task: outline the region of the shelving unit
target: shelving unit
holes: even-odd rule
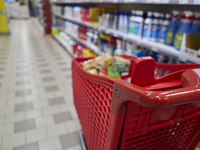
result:
[[[63,46],[70,55],[72,57],[74,57],[72,50],[72,49],[69,44],[68,42],[67,44],[67,41],[63,39],[63,37],[59,35],[55,35],[57,36],[53,36],[54,38],[55,39]]]
[[[104,4],[108,3],[113,6],[117,6],[116,7],[118,10],[123,9],[121,10],[128,9],[141,9],[142,6],[145,6],[145,11],[149,10],[154,11],[156,11],[156,9],[159,9],[158,11],[168,12],[169,13],[172,9],[179,10],[185,9],[186,10],[188,9],[187,5],[191,6],[192,11],[199,11],[200,0],[78,0],[74,1],[66,0],[54,0],[50,3],[57,4],[66,4],[79,5],[90,6],[88,5],[94,4],[94,6],[102,6],[102,8]],[[68,16],[62,16],[57,14],[53,14],[54,17],[57,17],[86,27],[97,31],[100,33],[102,33],[113,36],[113,37],[118,38],[134,43],[139,46],[143,47],[155,52],[179,59],[181,61],[185,62],[200,63],[200,59],[197,58],[193,59],[190,57],[183,55],[173,47],[157,42],[150,41],[140,38],[139,37],[127,34],[124,34],[118,31],[111,29],[105,28],[101,26],[97,26],[89,22],[85,22]],[[82,40],[77,37],[73,35],[70,35],[74,38],[81,43],[85,45],[92,50],[97,54],[101,54],[97,47],[96,47],[92,45],[86,41]],[[158,8],[158,3],[161,7]],[[163,8],[162,7],[166,9],[164,10],[160,9]],[[173,5],[173,8],[170,7]],[[134,8],[131,7],[134,6]],[[136,7],[141,7],[139,8]]]
[[[139,46],[143,46],[143,47],[151,49],[152,51],[161,53],[175,57],[179,58],[180,52],[174,49],[174,47],[169,46],[156,42],[150,42],[146,40],[139,38],[135,36],[131,36],[126,34],[123,34],[118,31],[113,30],[104,28],[105,27],[98,27],[94,25],[90,24],[92,23],[80,21],[70,17],[62,16],[54,14],[54,15],[63,19],[71,21],[75,23],[78,23],[89,28],[91,28],[99,31],[100,32],[111,35],[114,37],[119,38],[121,38],[128,41],[136,43]],[[80,40],[76,37],[73,37],[78,40]],[[87,45],[92,45],[88,43],[87,43]],[[82,43],[81,40],[80,42]],[[95,51],[97,51],[96,49]]]
[[[168,4],[185,5],[200,5],[200,1],[198,0],[78,0],[74,1],[68,0],[53,0],[52,3],[56,3],[60,4],[67,3],[129,3],[150,4]]]

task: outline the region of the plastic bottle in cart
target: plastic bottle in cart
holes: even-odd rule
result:
[[[112,29],[117,30],[118,30],[118,26],[119,16],[118,17],[119,12],[117,11],[115,11],[114,15],[113,26],[112,24]]]
[[[172,16],[171,21],[168,31],[167,32],[167,33],[165,41],[165,44],[172,46],[173,46],[173,43],[175,35],[178,29],[178,20],[180,13],[180,12],[173,10],[171,13],[171,18]]]
[[[196,12],[195,11],[194,16],[195,17],[192,24],[192,25],[191,31],[189,32],[194,33],[198,33],[196,34],[200,33],[200,13]]]
[[[152,23],[152,27],[150,40],[153,41],[157,41],[159,34],[159,29],[160,31],[159,27],[160,29],[160,24],[159,20],[160,14],[156,12],[154,12],[153,15],[154,17]]]
[[[152,12],[147,12],[147,17],[144,22],[143,34],[143,38],[145,39],[149,39],[151,34],[152,22]]]
[[[135,21],[137,17],[136,16],[136,12],[138,11],[132,10],[131,13],[131,17],[129,19],[129,28],[128,33],[131,35],[135,35],[135,31],[136,25],[135,27],[136,22],[137,21]]]
[[[143,25],[144,20],[143,15],[143,11],[138,11],[137,15],[138,13],[138,15],[136,19],[136,36],[140,37],[141,38],[142,37]]]
[[[190,33],[192,24],[193,14],[191,11],[184,11],[182,12],[181,13],[181,19],[179,28],[175,36],[174,41],[174,45],[175,49],[180,50],[181,45],[183,37],[183,34],[186,33]]]
[[[165,20],[163,21],[161,25],[160,32],[159,42],[164,43],[166,38],[167,33],[170,23],[171,18],[170,14],[166,14],[165,16]]]

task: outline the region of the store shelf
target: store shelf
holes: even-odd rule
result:
[[[133,36],[126,34],[120,33],[120,32],[115,30],[109,29],[103,27],[99,27],[95,26],[88,22],[85,22],[77,20],[73,18],[64,16],[56,15],[54,13],[54,15],[63,19],[68,20],[73,22],[78,23],[82,25],[99,31],[100,32],[110,35],[117,38],[123,38],[121,39],[136,43],[139,46],[141,46],[149,49],[155,52],[163,53],[164,54],[175,57],[179,57],[180,53],[180,52],[174,49],[174,47],[173,47],[156,42],[148,41],[135,36]]]
[[[66,50],[70,55],[72,57],[74,57],[72,50],[72,49],[69,44],[68,44],[66,40],[64,40],[62,36],[58,35],[54,36],[53,36]]]
[[[66,3],[130,3],[147,4],[168,4],[185,5],[200,5],[200,0],[78,0],[74,1],[68,0],[53,0],[52,3],[57,3],[61,4]]]

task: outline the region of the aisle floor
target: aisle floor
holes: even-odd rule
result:
[[[44,36],[42,28],[36,18],[32,19],[24,20],[11,20],[11,36],[0,36],[0,149],[5,150],[81,150],[79,135],[80,126],[73,102],[71,71],[71,58],[59,44],[50,36]]]

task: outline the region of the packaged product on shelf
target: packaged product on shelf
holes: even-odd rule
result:
[[[125,35],[126,34],[128,33],[128,29],[129,19],[128,21],[129,17],[128,14],[129,16],[128,12],[124,12],[123,16],[123,20],[122,31]]]
[[[85,7],[81,9],[81,17],[82,21],[89,22],[90,21],[89,14],[89,8],[87,7]]]
[[[119,12],[117,11],[115,11],[114,16],[112,27],[112,29],[117,30],[118,30],[118,26],[119,16]]]
[[[78,20],[81,20],[81,11],[82,7],[80,6],[74,6],[73,9],[74,18]]]
[[[195,33],[199,34],[200,32],[200,13],[196,12],[194,14],[194,19],[192,25],[192,27],[190,33]]]
[[[132,56],[133,54],[132,48],[132,44],[130,42],[126,42],[126,47],[125,54],[128,55]]]
[[[118,31],[122,33],[123,33],[123,32],[124,18],[123,20],[124,11],[123,13],[122,10],[119,14],[119,18],[118,27]]]
[[[144,22],[143,37],[145,39],[149,39],[151,34],[152,24],[152,12],[147,12],[147,17]]]
[[[159,42],[164,43],[166,38],[167,32],[169,28],[170,22],[171,19],[170,14],[166,14],[165,16],[165,20],[162,22],[160,30]]]
[[[137,13],[136,15],[137,11],[132,10],[131,13],[131,15],[129,19],[129,29],[128,34],[133,35],[135,35],[136,31],[136,20],[137,16],[136,18]]]
[[[152,23],[152,27],[150,40],[153,41],[157,41],[159,34],[160,28],[160,24],[159,20],[160,14],[156,12],[154,12],[153,15],[154,17]]]
[[[144,20],[143,15],[143,11],[138,11],[137,15],[138,13],[138,15],[136,19],[136,25],[135,23],[136,27],[136,32],[135,30],[136,34],[135,32],[136,36],[137,36],[141,38],[142,37],[143,25]]]
[[[185,11],[181,12],[181,19],[179,27],[177,32],[175,36],[174,43],[174,45],[175,49],[180,50],[181,45],[183,37],[183,34],[186,33],[190,33],[192,24],[193,14],[191,11]]]
[[[165,38],[165,43],[168,45],[173,46],[173,43],[175,35],[178,29],[178,20],[180,13],[177,11],[173,10],[171,13],[171,17],[172,17],[169,29],[167,32],[166,39]]]
[[[116,40],[117,47],[115,51],[114,52],[115,55],[119,55],[124,54],[122,47],[122,41],[118,39],[119,40]]]

